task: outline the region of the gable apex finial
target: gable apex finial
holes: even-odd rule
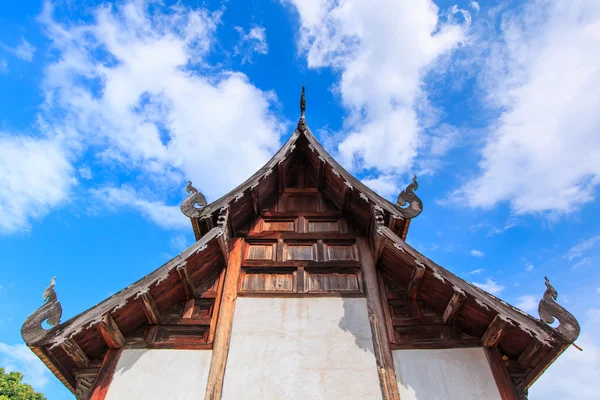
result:
[[[306,128],[305,110],[306,108],[305,91],[305,87],[306,86],[302,85],[302,90],[300,102],[300,107],[301,115],[298,124],[298,129],[302,129]]]

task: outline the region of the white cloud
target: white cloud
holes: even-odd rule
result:
[[[567,399],[588,400],[596,400],[600,391],[600,381],[597,376],[600,369],[600,344],[597,340],[600,336],[600,309],[592,309],[587,310],[586,318],[582,326],[581,335],[577,341],[578,345],[583,348],[583,352],[579,351],[572,346],[556,360],[531,388],[529,394],[529,400],[563,400]]]
[[[397,184],[397,180],[395,176],[389,175],[380,175],[377,177],[372,177],[361,180],[366,186],[370,188],[377,193],[382,196],[389,199],[395,196],[397,197],[401,190],[399,188]]]
[[[596,246],[596,244],[600,242],[600,235],[594,236],[580,242],[574,246],[570,248],[565,256],[570,262],[577,258],[581,257]]]
[[[477,12],[481,11],[480,10],[480,6],[478,2],[474,1],[471,1],[469,5],[471,8]]]
[[[73,169],[64,150],[59,142],[55,140],[8,136],[0,133],[0,234],[4,234],[29,229],[31,220],[43,217],[54,207],[67,200],[71,188],[76,182],[72,175]]]
[[[529,313],[531,313],[537,309],[539,303],[539,299],[535,300],[537,299],[533,296],[531,295],[524,295],[517,298],[517,300],[516,307],[520,309]]]
[[[483,252],[479,250],[474,249],[470,251],[470,253],[471,255],[477,257],[484,257],[484,253]]]
[[[177,235],[170,238],[170,245],[173,250],[177,251],[181,251],[188,247],[188,243],[186,237],[183,235]]]
[[[572,268],[577,268],[586,265],[591,265],[594,258],[592,257],[586,257],[584,258],[583,258],[572,266]]]
[[[474,285],[494,295],[496,295],[503,291],[506,287],[489,278],[487,278],[485,282],[486,283],[483,283],[473,282]]]
[[[531,262],[527,262],[526,265],[525,269],[528,273],[529,272],[533,271],[534,267],[534,266]]]
[[[0,48],[15,55],[17,57],[25,61],[30,62],[33,60],[36,48],[28,42],[23,38],[21,38],[21,43],[16,47],[12,47],[0,42]]]
[[[234,55],[241,55],[243,64],[247,62],[252,62],[253,53],[262,54],[268,54],[268,46],[266,38],[266,29],[261,26],[253,26],[247,34],[242,27],[236,26],[235,29],[240,35],[240,39],[234,47]]]
[[[278,148],[285,125],[272,111],[278,100],[273,92],[258,90],[244,74],[220,69],[208,64],[206,57],[213,47],[216,28],[220,23],[220,12],[210,12],[202,8],[192,8],[180,4],[167,8],[154,7],[151,13],[147,2],[128,0],[116,6],[102,5],[85,11],[91,16],[86,22],[69,22],[68,10],[55,10],[52,3],[46,1],[40,20],[51,43],[54,61],[45,67],[42,90],[45,100],[38,116],[40,133],[50,144],[60,140],[62,152],[51,146],[40,162],[29,148],[41,148],[20,137],[1,140],[13,145],[9,149],[18,149],[25,156],[31,156],[37,165],[52,157],[54,161],[69,160],[73,165],[86,152],[98,171],[96,183],[102,187],[121,187],[125,182],[131,186],[131,191],[125,193],[128,202],[119,202],[123,195],[108,191],[104,197],[112,204],[135,204],[141,212],[164,226],[181,226],[174,214],[175,207],[168,207],[167,202],[179,202],[185,194],[181,191],[187,178],[211,200],[230,190],[248,177],[249,171],[258,170]],[[26,226],[29,218],[45,214],[49,206],[65,202],[72,167],[66,161],[45,171],[37,168],[38,178],[28,178],[28,164],[18,157],[11,157],[11,164],[2,168],[3,179],[17,182],[19,190],[34,193],[38,203],[32,202],[33,196],[14,196],[20,193],[12,188],[0,195],[10,201],[8,208],[2,202],[1,225]],[[152,202],[140,198],[134,201],[132,193],[153,192]],[[57,178],[46,185],[31,179],[39,180],[41,175]],[[108,182],[98,182],[104,176],[118,177]],[[177,199],[167,200],[177,189]],[[60,22],[53,17],[62,11]],[[102,174],[102,168],[110,170],[111,174]],[[244,149],[244,157],[239,157],[239,149]],[[166,220],[159,214],[166,211]],[[0,152],[8,152],[3,145]],[[7,163],[2,156],[0,163]]]
[[[481,269],[476,269],[471,271],[466,274],[468,275],[478,275],[482,273],[483,271],[484,273],[484,269],[480,268]]]
[[[500,111],[500,116],[490,127],[492,131],[481,153],[480,173],[453,195],[473,207],[490,207],[505,200],[516,214],[547,212],[555,217],[575,210],[594,199],[594,190],[600,182],[600,94],[600,3],[596,0],[552,1],[534,0],[515,10],[507,11],[502,17],[500,38],[489,45],[490,56],[484,59],[481,78],[489,104]]]
[[[598,288],[596,288],[596,292],[600,294],[600,287]]]
[[[9,372],[15,371],[23,373],[23,381],[31,385],[37,390],[43,389],[48,382],[50,374],[48,369],[30,349],[26,345],[22,344],[9,345],[0,341],[0,364]]]
[[[9,70],[8,64],[6,60],[0,60],[0,74],[6,74],[10,71]]]
[[[124,186],[119,188],[111,187],[91,190],[92,195],[108,206],[129,208],[137,211],[154,222],[158,225],[166,229],[175,229],[190,228],[190,220],[182,214],[179,206],[169,206],[158,200],[152,200],[150,194],[146,196],[136,192],[130,187]]]
[[[88,167],[80,167],[78,171],[81,177],[82,178],[87,180],[92,179],[93,175],[92,177],[91,169]]]
[[[399,175],[411,168],[418,149],[428,141],[423,136],[424,129],[431,126],[434,112],[427,99],[428,94],[424,88],[424,77],[442,58],[449,55],[465,40],[465,23],[452,23],[453,15],[465,11],[453,9],[440,16],[438,7],[430,0],[381,1],[374,7],[370,1],[281,0],[294,6],[300,17],[299,49],[306,57],[309,68],[330,67],[340,74],[335,89],[348,113],[343,130],[344,135],[334,151],[339,161],[346,167],[354,171],[369,170],[385,176]],[[450,143],[438,137],[431,144],[438,153],[450,147]]]

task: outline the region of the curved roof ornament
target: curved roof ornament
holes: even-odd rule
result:
[[[417,177],[416,174],[413,178],[413,182],[406,187],[399,195],[396,203],[396,207],[402,211],[404,215],[408,218],[413,218],[417,216],[421,213],[423,208],[423,204],[421,199],[413,192],[418,189]]]
[[[575,317],[563,307],[556,302],[557,296],[557,291],[550,283],[549,279],[545,276],[545,284],[547,288],[539,305],[538,310],[541,321],[551,325],[555,321],[555,317],[559,322],[559,326],[555,329],[566,339],[571,343],[575,341],[579,335],[580,331],[580,327]]]
[[[300,101],[300,107],[301,115],[298,124],[298,129],[301,129],[306,128],[306,123],[305,112],[306,108],[305,91],[305,87],[303,84],[302,89]]]
[[[43,291],[43,298],[46,303],[32,313],[25,321],[21,329],[22,337],[28,345],[37,343],[43,339],[48,332],[52,331],[58,327],[62,314],[62,307],[54,290],[55,282],[55,276],[51,280],[50,285]],[[45,320],[52,328],[47,330],[43,328],[42,324]]]
[[[181,210],[183,214],[190,218],[198,218],[200,215],[202,210],[207,204],[205,196],[200,192],[193,186],[192,187],[192,182],[188,180],[188,183],[186,187],[186,191],[190,195],[181,203]],[[198,205],[198,207],[195,206]]]

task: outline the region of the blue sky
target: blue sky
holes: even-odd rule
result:
[[[65,321],[150,272],[194,242],[191,226],[179,210],[187,178],[212,201],[232,189],[268,160],[291,133],[297,119],[300,86],[307,86],[307,118],[310,128],[338,161],[380,194],[392,199],[417,173],[425,211],[412,223],[407,242],[451,271],[535,315],[547,275],[559,292],[559,301],[575,314],[584,328],[578,342],[585,352],[570,350],[533,387],[530,399],[592,399],[600,389],[597,373],[600,369],[600,244],[598,188],[600,171],[600,3],[596,0],[493,2],[402,0],[372,2],[355,0],[214,1],[25,1],[0,3],[0,304],[0,365],[25,371],[25,379],[52,399],[71,398],[68,392],[23,345],[19,331],[24,318],[42,304],[41,293],[55,274]]]

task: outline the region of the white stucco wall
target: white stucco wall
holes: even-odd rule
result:
[[[208,350],[124,350],[120,355],[113,378],[106,396],[106,400],[143,399],[204,399],[212,351]]]
[[[425,350],[403,350],[393,351],[395,369],[401,400],[502,400],[483,349],[479,348],[466,348],[464,349]]]
[[[235,308],[232,335],[224,381],[223,400],[260,399],[382,399],[365,298],[238,298]]]

